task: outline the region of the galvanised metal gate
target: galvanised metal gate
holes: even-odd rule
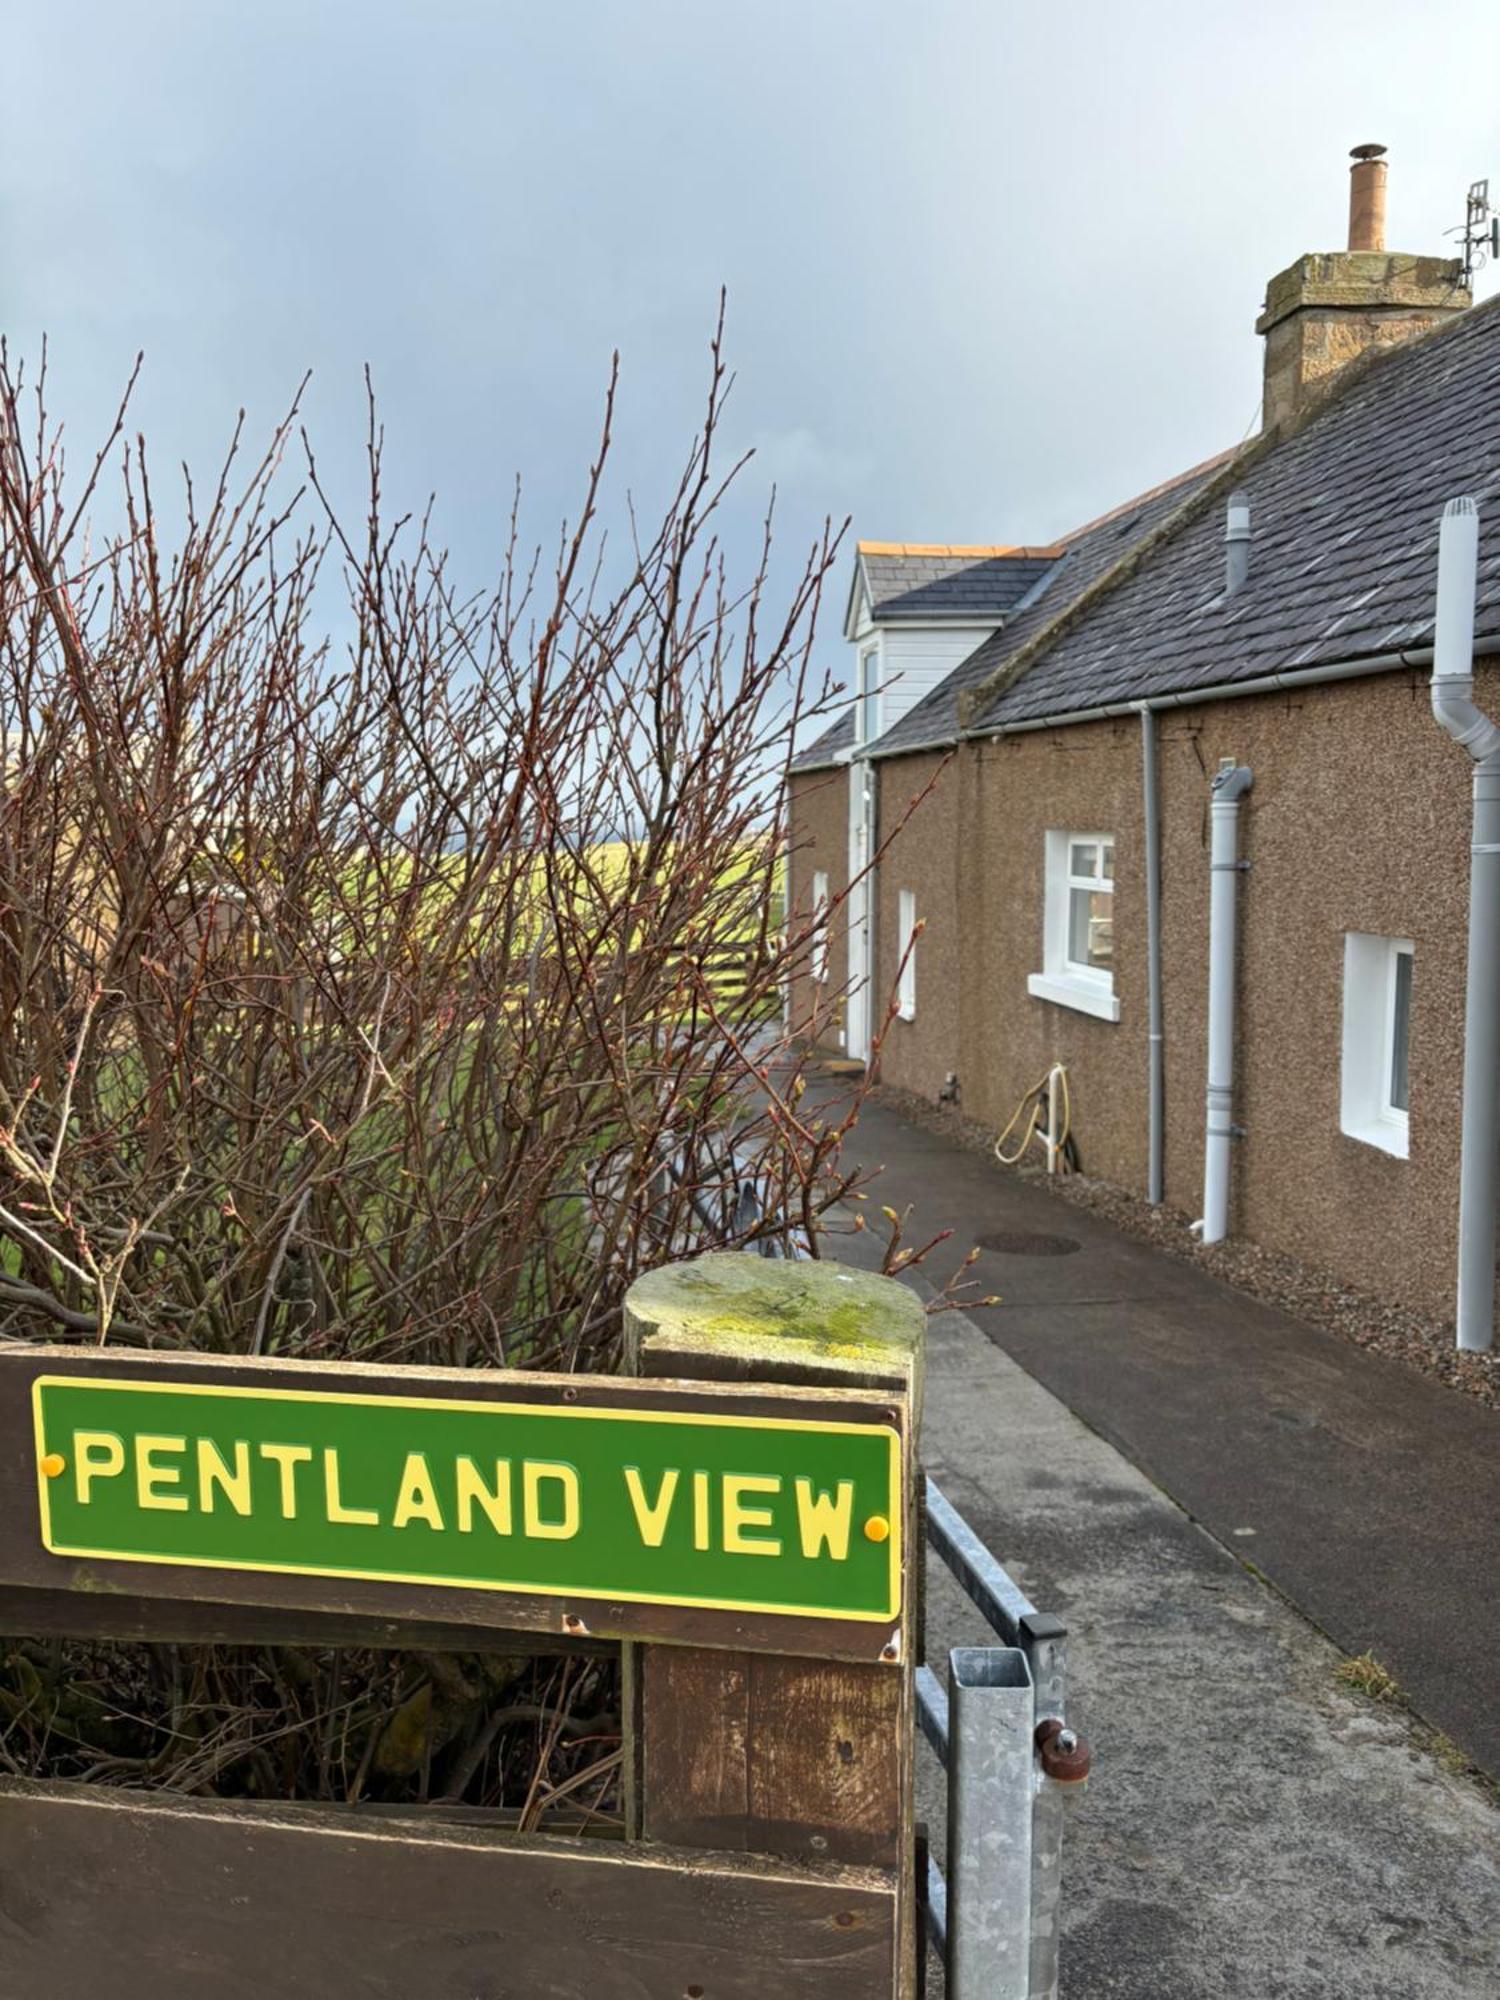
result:
[[[928,1664],[916,1668],[917,1720],[947,1772],[947,1878],[929,1853],[919,1867],[918,1886],[925,1910],[927,1942],[946,1967],[948,2000],[1057,2000],[1063,1820],[1069,1799],[1088,1781],[1090,1748],[1065,1719],[1067,1629],[1059,1618],[1038,1610],[930,1478],[924,1481],[926,1539],[1002,1643],[951,1650],[946,1689]]]

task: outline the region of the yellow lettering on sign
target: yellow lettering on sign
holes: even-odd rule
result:
[[[495,1460],[495,1486],[492,1493],[486,1486],[476,1466],[468,1456],[461,1456],[455,1461],[456,1491],[459,1532],[472,1532],[474,1507],[477,1502],[497,1534],[509,1536],[513,1531],[510,1460],[500,1459]]]
[[[775,1556],[781,1554],[782,1542],[777,1537],[759,1538],[748,1535],[746,1529],[774,1526],[774,1516],[769,1508],[745,1506],[743,1496],[752,1493],[773,1495],[780,1492],[782,1482],[778,1476],[726,1475],[723,1479],[723,1536],[725,1552]]]
[[[847,1559],[851,1528],[854,1491],[853,1481],[839,1481],[836,1499],[821,1489],[815,1492],[810,1480],[799,1477],[795,1484],[801,1546],[804,1557],[811,1559],[818,1556],[825,1544],[832,1559],[841,1562]]]
[[[420,1520],[431,1528],[442,1531],[444,1524],[434,1485],[424,1453],[413,1452],[407,1455],[392,1521],[394,1528],[405,1528],[414,1520]]]
[[[693,1476],[694,1526],[694,1548],[698,1551],[707,1551],[710,1547],[709,1476],[707,1472],[699,1470]]]
[[[214,1487],[220,1488],[234,1511],[247,1518],[252,1512],[251,1468],[248,1443],[241,1439],[234,1444],[234,1466],[232,1471],[212,1441],[201,1437],[197,1442],[197,1460],[199,1507],[203,1513],[213,1513],[215,1506]]]
[[[261,1458],[277,1464],[279,1472],[281,1513],[284,1520],[296,1519],[297,1501],[295,1483],[295,1468],[298,1464],[310,1462],[313,1457],[313,1450],[308,1446],[262,1443],[259,1448]]]
[[[91,1488],[95,1479],[118,1476],[123,1470],[126,1460],[125,1446],[122,1439],[115,1433],[75,1430],[73,1441],[76,1492],[79,1503],[86,1506],[91,1501]]]
[[[379,1525],[380,1518],[377,1510],[346,1507],[342,1502],[340,1489],[338,1457],[335,1448],[325,1448],[323,1453],[326,1511],[330,1524],[366,1525]]]
[[[527,1461],[523,1465],[523,1503],[524,1531],[527,1536],[542,1539],[565,1540],[574,1538],[578,1534],[580,1510],[578,1473],[573,1466],[564,1462]],[[541,1488],[544,1481],[559,1487],[562,1501],[562,1519],[544,1520],[541,1511]]]
[[[187,1454],[187,1438],[181,1437],[140,1434],[135,1438],[137,1501],[142,1510],[189,1511],[189,1501],[186,1495],[163,1493],[159,1489],[164,1486],[176,1487],[181,1482],[182,1468],[177,1465],[162,1465],[155,1462],[159,1454]]]
[[[834,1562],[846,1562],[848,1558],[848,1531],[854,1515],[854,1480],[839,1480],[837,1499],[820,1488],[814,1493],[811,1480],[797,1480],[796,1485],[796,1523],[802,1535],[802,1555],[818,1556],[826,1544]]]
[[[666,1469],[663,1474],[655,1503],[647,1500],[638,1467],[625,1467],[624,1477],[642,1542],[646,1547],[659,1548],[663,1543],[680,1475],[676,1468]]]

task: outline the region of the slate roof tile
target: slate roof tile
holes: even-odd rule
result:
[[[1056,559],[1059,551],[1018,548],[920,550],[908,545],[860,543],[857,551],[874,621],[973,618],[978,622],[1002,615],[1019,603]]]
[[[792,759],[791,769],[795,772],[823,769],[838,761],[840,753],[854,745],[854,720],[851,708]]]
[[[1249,578],[1231,597],[1223,591],[1223,508],[1210,504],[1194,516],[1190,502],[1232,455],[1228,453],[1070,536],[1031,603],[1018,596],[993,634],[879,740],[876,756],[950,744],[959,735],[958,698],[1000,676],[999,691],[970,725],[975,732],[1323,664],[1364,659],[1431,644],[1438,523],[1445,500],[1467,491],[1484,506],[1500,497],[1500,299],[1472,308],[1432,336],[1391,352],[1365,369],[1299,431],[1248,460],[1235,483],[1251,498],[1252,536]],[[1481,550],[1476,633],[1500,638],[1500,529],[1492,528]],[[1184,522],[1069,623],[1065,615],[1127,554],[1181,510]],[[853,744],[853,715],[846,714],[797,760],[814,769]],[[1036,651],[1008,685],[1003,671],[1030,648]]]
[[[1228,455],[1223,454],[1117,508],[1064,540],[1064,554],[1053,567],[1042,589],[1029,604],[1019,606],[1010,618],[934,690],[883,734],[874,750],[877,756],[952,743],[958,732],[958,695],[988,678],[1070,606],[1134,543],[1157,528],[1221,467]]]
[[[1495,298],[1422,341],[1388,354],[1335,395],[1306,426],[1249,463],[1236,483],[1251,499],[1252,539],[1248,581],[1233,597],[1223,592],[1223,509],[1214,505],[1190,521],[1053,640],[974,720],[976,730],[1425,646],[1432,638],[1438,523],[1445,500],[1467,491],[1483,505],[1500,494],[1500,300]],[[1500,553],[1492,531],[1480,569],[1477,634],[1500,637]],[[1019,642],[1012,622],[950,676],[973,686],[987,678]]]

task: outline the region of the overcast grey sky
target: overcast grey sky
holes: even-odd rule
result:
[[[982,0],[532,0],[56,0],[7,12],[5,116],[0,124],[0,325],[23,351],[51,336],[55,399],[79,452],[103,421],[137,347],[148,359],[138,411],[159,461],[211,456],[241,403],[268,427],[307,366],[315,370],[310,417],[326,460],[352,474],[362,425],[360,367],[372,363],[391,439],[393,486],[411,500],[438,490],[442,533],[475,579],[502,539],[513,475],[524,476],[533,532],[546,533],[577,491],[612,346],[624,356],[619,478],[650,498],[676,463],[699,405],[717,288],[729,287],[735,441],[758,446],[741,524],[777,480],[785,535],[799,541],[828,513],[879,539],[1042,541],[1241,437],[1255,422],[1260,360],[1253,324],[1267,278],[1303,251],[1342,246],[1350,144],[1388,144],[1392,247],[1440,252],[1472,178],[1500,175],[1500,13],[1491,0],[1302,0],[983,5]]]

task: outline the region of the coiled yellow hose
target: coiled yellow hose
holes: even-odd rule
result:
[[[1036,1084],[1026,1092],[1009,1122],[995,1142],[994,1155],[1004,1165],[1018,1165],[1033,1141],[1039,1141],[1047,1152],[1047,1106],[1053,1079],[1057,1079],[1060,1087],[1061,1123],[1051,1142],[1051,1171],[1065,1171],[1064,1150],[1071,1131],[1071,1100],[1066,1066],[1055,1062]],[[1012,1152],[1005,1151],[1007,1142],[1020,1127],[1020,1137]]]

